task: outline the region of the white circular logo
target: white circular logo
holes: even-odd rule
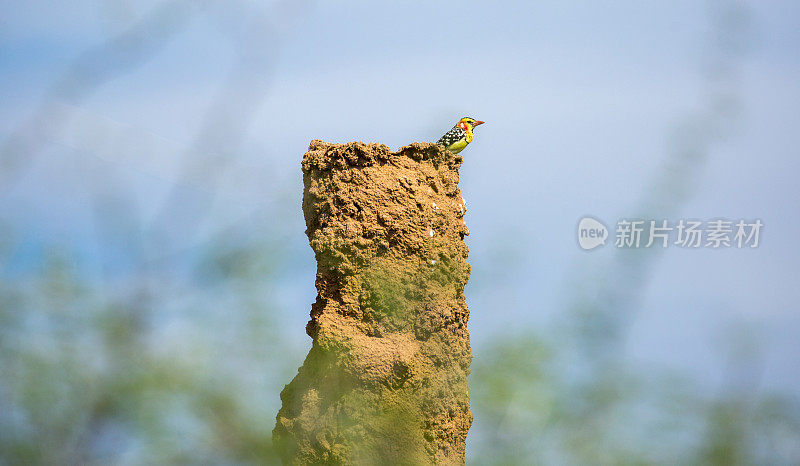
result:
[[[591,217],[584,217],[579,221],[577,230],[578,238],[578,243],[581,248],[585,250],[590,250],[602,245],[604,245],[608,236],[608,229],[603,223],[598,220]]]

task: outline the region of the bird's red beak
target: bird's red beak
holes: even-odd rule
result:
[[[484,121],[478,121],[480,120],[473,122],[473,126],[478,126],[485,123]]]

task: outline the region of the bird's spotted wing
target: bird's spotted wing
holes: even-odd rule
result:
[[[452,146],[451,145],[464,137],[464,132],[460,127],[456,126],[443,135],[437,142],[437,144],[446,147]]]

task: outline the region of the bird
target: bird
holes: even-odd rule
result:
[[[437,145],[441,146],[453,153],[457,154],[463,150],[473,139],[473,131],[475,127],[484,123],[484,121],[476,120],[470,117],[463,117],[457,122],[455,126],[446,133],[437,141]]]

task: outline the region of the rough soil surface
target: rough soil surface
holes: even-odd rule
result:
[[[306,329],[314,344],[296,377],[281,393],[282,404],[273,436],[285,464],[464,464],[465,438],[472,421],[466,376],[471,362],[470,337],[466,326],[469,315],[463,292],[470,271],[464,237],[470,233],[462,219],[467,208],[458,187],[461,157],[429,143],[414,143],[392,153],[386,145],[361,143],[333,144],[314,139],[302,162],[305,185],[303,203],[308,237],[318,263],[316,282],[318,294]]]

